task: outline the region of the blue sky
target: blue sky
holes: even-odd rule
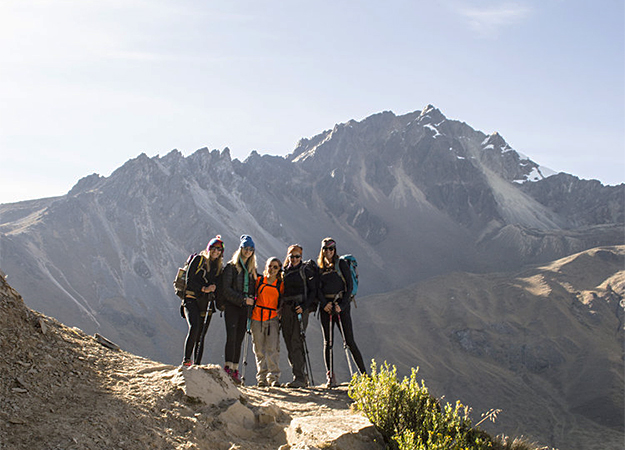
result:
[[[484,0],[398,1],[235,1],[231,2],[162,0],[2,0],[0,8],[0,203],[64,194],[81,178],[95,172],[105,176],[139,153],[164,155],[175,148],[187,155],[200,148],[221,149],[229,147],[233,156],[243,161],[252,150],[282,156],[292,152],[300,138],[311,137],[340,123],[388,110],[400,115],[434,104],[446,115],[487,133],[498,131],[513,148],[546,167],[609,184],[625,183],[625,8],[623,0],[532,0],[504,1]]]

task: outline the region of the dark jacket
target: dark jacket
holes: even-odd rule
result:
[[[222,290],[223,296],[227,302],[240,307],[245,306],[245,297],[255,297],[255,290],[256,282],[251,273],[249,273],[248,293],[243,293],[245,272],[244,270],[238,271],[236,267],[232,262],[228,262],[224,268],[222,281],[223,291]]]
[[[283,297],[287,299],[292,298],[298,298],[294,302],[296,306],[300,306],[305,310],[309,310],[314,311],[318,304],[318,269],[313,260],[306,262],[301,262],[296,266],[286,266],[283,272],[283,278],[284,290]]]
[[[187,271],[186,280],[187,292],[186,296],[198,299],[209,296],[206,293],[202,292],[202,288],[214,284],[215,284],[219,290],[221,282],[221,276],[217,276],[217,267],[214,266],[207,270],[206,265],[206,258],[199,254],[197,254],[192,260]]]
[[[319,283],[319,296],[320,308],[323,309],[327,303],[332,302],[336,294],[340,294],[337,302],[343,311],[350,307],[350,296],[344,293],[352,291],[352,280],[350,270],[347,262],[343,260],[338,260],[340,275],[335,268],[329,269],[325,269],[320,268]]]

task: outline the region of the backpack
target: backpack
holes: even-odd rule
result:
[[[186,277],[189,266],[194,257],[198,254],[193,252],[187,259],[183,267],[178,268],[173,284],[175,293],[179,298],[184,299],[186,290]]]
[[[358,289],[358,273],[357,266],[358,266],[356,258],[352,254],[347,254],[339,257],[339,259],[345,261],[349,268],[352,280],[352,290],[349,294],[351,300],[355,301],[355,297],[357,293]],[[339,275],[343,280],[346,286],[348,286],[340,270],[339,264],[337,264],[336,269]]]

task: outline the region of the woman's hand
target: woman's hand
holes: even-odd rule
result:
[[[333,303],[331,302],[329,302],[325,305],[324,310],[325,312],[329,314],[331,314],[332,309],[333,305]]]
[[[211,284],[211,285],[203,287],[202,288],[202,292],[207,293],[215,292],[216,288],[216,286],[215,284]]]
[[[245,300],[245,305],[248,306],[253,306],[254,304],[254,299],[249,297],[246,297]]]
[[[337,314],[340,314],[341,313],[341,309],[338,303],[335,306],[335,310]]]
[[[295,310],[296,314],[302,314],[303,312],[303,310],[301,306],[296,306]]]

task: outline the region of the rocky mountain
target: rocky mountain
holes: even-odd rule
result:
[[[202,149],[185,158],[179,151],[151,158],[141,154],[105,178],[95,174],[80,180],[66,196],[0,205],[0,267],[32,307],[86,331],[103,333],[133,352],[166,362],[178,362],[186,326],[177,313],[178,303],[170,285],[176,270],[191,252],[201,250],[215,233],[224,236],[227,256],[234,251],[241,233],[251,234],[257,244],[259,265],[270,255],[284,256],[288,243],[303,243],[306,258],[316,258],[321,238],[330,235],[337,239],[340,253],[354,253],[359,261],[362,295],[389,292],[418,281],[456,271],[484,272],[517,269],[528,263],[546,262],[596,246],[623,244],[623,186],[605,186],[568,176],[549,176],[545,169],[512,149],[498,133],[487,135],[461,122],[448,119],[432,105],[423,110],[401,116],[388,112],[339,125],[310,139],[303,139],[288,157],[252,154],[243,162],[231,158],[229,151]],[[209,350],[212,360],[221,360],[223,338],[217,322]]]

